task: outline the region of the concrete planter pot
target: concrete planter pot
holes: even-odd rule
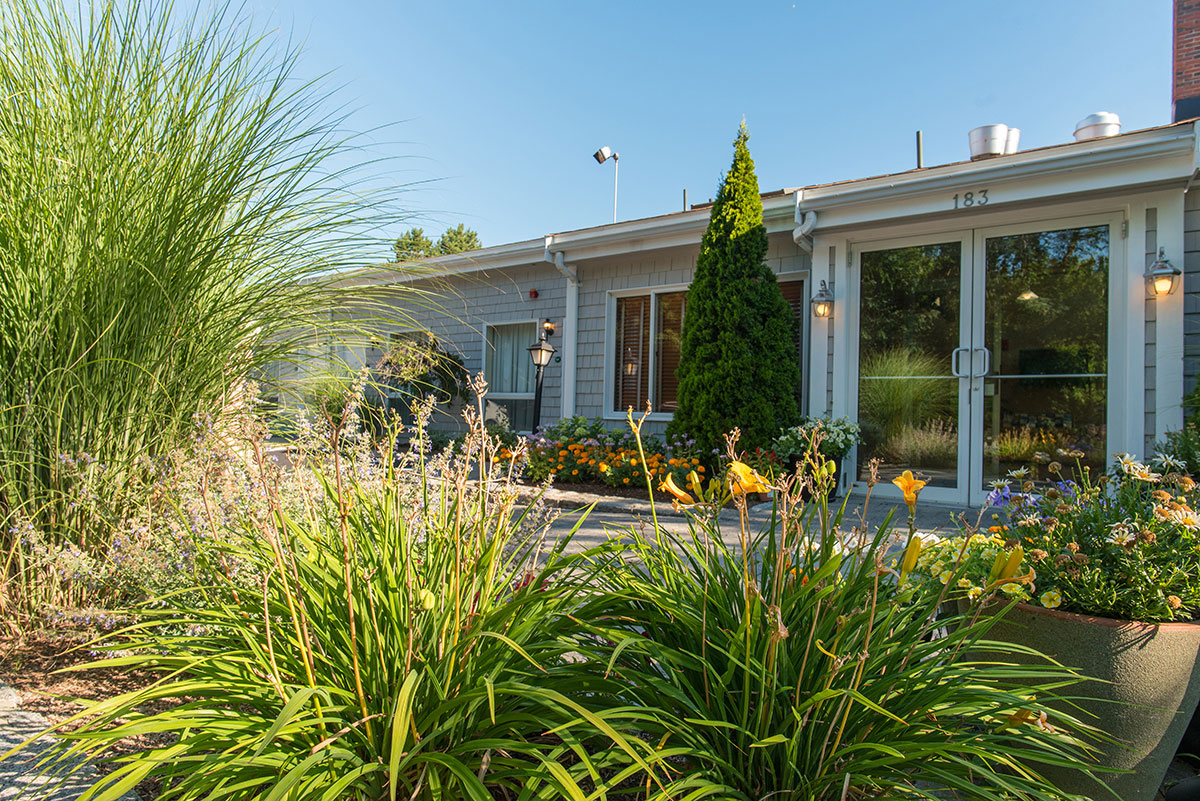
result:
[[[988,633],[987,638],[1025,644],[1095,680],[1071,688],[1070,694],[1090,697],[1077,703],[1095,719],[1074,710],[1074,714],[1127,745],[1101,744],[1099,763],[1115,768],[1136,771],[1131,774],[1100,774],[1100,778],[1114,791],[1110,795],[1087,771],[1047,768],[1044,772],[1060,789],[1092,798],[1128,801],[1153,801],[1200,697],[1200,624],[1186,623],[1149,624],[1072,614],[1019,603]]]

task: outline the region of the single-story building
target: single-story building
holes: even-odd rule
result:
[[[761,196],[770,245],[767,261],[800,322],[801,404],[807,414],[851,417],[862,423],[866,440],[848,459],[843,480],[861,482],[869,459],[881,458],[883,473],[911,467],[929,479],[923,498],[970,504],[980,502],[994,480],[1038,454],[1102,468],[1113,453],[1151,454],[1155,442],[1183,425],[1182,397],[1196,384],[1200,336],[1200,195],[1194,190],[1200,164],[1197,121],[1180,117],[1200,115],[1200,52],[1196,45],[1179,45],[1177,34],[1174,124],[1112,135],[1111,119],[1100,117],[1073,142],[869,178],[766,192]],[[710,209],[704,204],[676,213],[576,230],[431,260],[435,278],[372,271],[354,282],[409,281],[444,290],[442,312],[416,312],[417,321],[490,383],[489,402],[505,409],[516,428],[530,427],[535,372],[528,351],[547,320],[554,323],[555,358],[545,371],[542,423],[577,414],[623,424],[626,410],[651,404],[654,430],[661,431],[677,406],[675,369],[687,291]],[[1156,295],[1145,276],[1155,266],[1165,276]],[[833,298],[825,317],[814,314],[816,296]],[[368,363],[382,354],[381,345],[357,355]],[[1166,282],[1172,266],[1183,274]]]

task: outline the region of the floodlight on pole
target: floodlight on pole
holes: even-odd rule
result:
[[[619,154],[607,146],[603,146],[597,151],[593,155],[598,164],[602,164],[610,158],[614,161],[614,189],[613,212],[613,222],[617,222],[617,201],[619,158]]]

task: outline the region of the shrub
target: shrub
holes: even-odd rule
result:
[[[383,483],[375,489],[360,485],[356,470],[314,474],[325,494],[306,514],[276,508],[272,517],[235,528],[215,556],[237,564],[240,580],[218,569],[200,608],[145,609],[145,623],[111,645],[130,652],[92,667],[149,670],[162,678],[149,688],[94,704],[69,724],[51,755],[51,770],[73,765],[75,752],[104,754],[123,737],[167,734],[143,751],[118,757],[95,789],[97,799],[114,799],[144,777],[160,780],[172,799],[201,799],[229,793],[240,799],[309,799],[578,798],[615,784],[672,754],[625,734],[632,717],[619,697],[622,685],[599,666],[573,657],[582,630],[573,615],[590,588],[563,544],[543,548],[544,523],[533,509],[517,510],[509,482],[515,465],[483,473],[501,489],[493,494],[468,490],[478,460],[486,466],[499,445],[474,429],[463,459],[382,466]]]
[[[340,375],[334,374],[322,376],[308,384],[304,393],[304,404],[309,413],[329,421],[336,426],[343,425],[345,412],[353,393],[353,376],[346,374]]]
[[[842,534],[839,511],[796,505],[795,485],[783,485],[771,519],[757,533],[748,530],[742,505],[738,550],[727,545],[716,516],[721,489],[690,509],[687,531],[676,535],[658,526],[631,529],[590,555],[601,594],[579,615],[594,622],[597,643],[584,654],[606,663],[627,682],[630,702],[646,709],[646,737],[682,750],[666,792],[674,797],[760,799],[778,794],[817,801],[875,797],[933,798],[936,786],[952,788],[961,799],[1027,798],[1059,799],[1064,796],[1038,776],[1039,766],[1070,763],[1084,755],[1079,740],[1053,729],[1064,725],[1078,733],[1088,728],[1051,710],[1045,703],[1077,679],[1067,669],[1048,664],[1031,667],[975,661],[967,656],[994,622],[963,617],[935,622],[941,598],[916,592],[896,579],[896,565],[885,555],[890,537],[886,525],[876,533]],[[1021,647],[988,643],[1002,654],[1017,653]],[[1044,711],[1054,727],[1032,725]]]
[[[800,414],[796,401],[800,379],[792,313],[764,259],[768,248],[767,232],[762,222],[762,203],[747,143],[749,135],[743,122],[735,141],[733,162],[719,189],[697,259],[694,278],[688,291],[683,321],[678,378],[678,406],[668,431],[695,437],[704,453],[722,447],[724,434],[735,427],[741,428],[744,448],[768,447],[781,428],[795,424]]]

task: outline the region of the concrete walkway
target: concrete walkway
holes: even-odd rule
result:
[[[53,742],[45,738],[29,748],[7,759],[0,760],[0,801],[74,801],[97,780],[95,770],[89,766],[83,766],[67,779],[40,775],[38,759]],[[46,730],[50,725],[47,719],[39,714],[19,709],[19,696],[8,686],[0,682],[0,755]],[[139,797],[132,792],[122,796],[121,801],[139,801]]]
[[[545,502],[561,510],[562,515],[551,527],[551,536],[564,536],[578,523],[580,510],[594,504],[592,511],[580,527],[572,541],[570,550],[577,551],[600,544],[618,533],[631,527],[650,526],[652,518],[651,504],[647,501],[630,498],[589,494],[566,489],[552,488],[546,492]],[[864,508],[864,497],[852,494],[846,505],[841,530],[848,533],[865,524],[869,534],[873,534],[885,521],[888,515],[892,513],[891,527],[900,535],[906,530],[907,510],[903,504],[896,505],[875,498]],[[965,513],[969,522],[976,523],[980,511],[961,507],[922,502],[917,505],[916,527],[921,531],[943,533],[955,531],[954,516]],[[660,527],[678,533],[687,532],[687,518],[684,512],[674,510],[669,503],[662,502],[655,505]],[[720,512],[721,532],[726,543],[735,551],[740,539],[740,524],[737,510],[731,505]],[[768,502],[751,506],[748,516],[748,531],[756,534],[770,519],[772,504]],[[835,499],[830,511],[835,512],[842,499]]]

